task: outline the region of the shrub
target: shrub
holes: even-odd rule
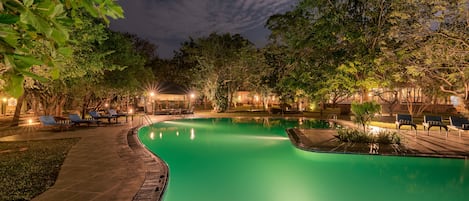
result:
[[[366,132],[355,129],[339,129],[338,131],[338,135],[336,136],[340,141],[344,142],[365,143],[369,143],[390,144],[400,144],[400,139],[399,135],[395,132],[384,130],[379,131],[377,134]]]
[[[400,144],[400,139],[399,135],[395,132],[388,131],[384,130],[380,131],[379,131],[375,138],[375,142],[377,143],[384,144]]]
[[[364,143],[368,143],[372,142],[372,136],[367,134],[367,133],[360,131],[356,129],[339,129],[338,132],[338,136],[336,137],[340,138],[338,139],[344,142],[351,142]]]

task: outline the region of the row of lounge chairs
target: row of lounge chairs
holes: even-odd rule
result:
[[[450,125],[446,125],[442,120],[442,116],[431,116],[425,115],[422,124],[424,128],[425,131],[426,129],[429,136],[429,131],[431,127],[439,127],[441,134],[441,130],[444,129],[446,130],[446,136],[448,136],[449,129],[452,130],[457,130],[460,137],[461,135],[461,131],[469,130],[469,121],[466,117],[450,116],[449,119]],[[400,130],[401,126],[410,126],[410,127],[415,129],[417,135],[417,126],[413,121],[412,116],[408,114],[397,114],[396,117],[396,129]]]
[[[69,120],[63,120],[57,119],[53,116],[48,115],[44,116],[40,116],[39,119],[42,125],[46,127],[51,127],[55,129],[63,130],[75,126],[79,126],[85,124],[88,126],[94,124],[98,126],[101,124],[103,119],[107,119],[107,123],[112,123],[113,119],[115,123],[119,123],[118,120],[119,117],[126,117],[126,121],[127,123],[129,114],[123,113],[118,113],[114,110],[110,108],[108,115],[102,115],[96,111],[90,111],[89,114],[92,117],[88,119],[83,119],[77,114],[69,114]]]

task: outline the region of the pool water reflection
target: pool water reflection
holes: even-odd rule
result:
[[[299,120],[271,119],[209,119],[187,119],[161,122],[149,127],[142,128],[139,132],[139,138],[146,147],[166,162],[170,169],[169,183],[163,198],[164,201],[289,201],[301,201],[382,200],[410,200],[440,201],[445,200],[469,200],[469,164],[466,160],[450,159],[381,156],[314,153],[300,150],[292,145],[285,132],[285,128],[300,126]]]

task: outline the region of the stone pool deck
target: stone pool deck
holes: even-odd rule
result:
[[[167,174],[165,164],[147,151],[138,143],[133,132],[137,128],[146,121],[139,117],[130,122],[98,127],[86,127],[73,129],[69,131],[59,132],[42,131],[32,126],[26,126],[13,130],[2,131],[1,141],[17,141],[68,138],[82,138],[69,152],[62,167],[56,182],[50,189],[32,200],[57,201],[67,200],[72,201],[91,200],[95,201],[102,200],[158,200],[163,190]],[[416,138],[413,132],[403,130],[401,133],[403,137],[403,146],[398,148],[381,146],[378,154],[389,155],[423,156],[461,158],[467,159],[469,151],[469,133],[463,133],[461,137],[454,131],[450,133],[448,137],[437,131],[431,131],[429,137],[425,131],[419,130]],[[356,145],[341,145],[334,141],[333,132],[325,130],[295,130],[305,149],[313,151],[348,153],[356,147],[364,153],[368,153],[369,147]],[[183,116],[151,116],[151,121],[156,122],[176,118],[183,118]],[[195,117],[208,117],[211,115],[195,115]]]
[[[336,135],[336,130],[320,129],[291,129],[288,133],[295,135],[290,137],[296,146],[304,150],[319,152],[336,153],[369,154],[401,156],[435,157],[469,159],[469,132],[463,132],[460,137],[458,131],[450,131],[447,137],[445,131],[428,131],[418,130],[417,132],[408,130],[402,130],[398,131],[401,137],[401,145],[379,145],[377,150],[373,150],[370,144],[340,142],[334,135]],[[352,127],[351,122],[338,120],[340,124]],[[389,129],[395,131],[395,129]]]

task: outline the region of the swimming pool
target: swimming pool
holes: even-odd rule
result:
[[[299,126],[299,120],[271,119],[234,119],[226,118],[218,119],[202,118],[166,121],[142,128],[139,132],[139,138],[144,145],[168,164],[170,173],[169,182],[163,197],[164,201],[322,201],[387,200],[412,201],[416,200],[435,201],[449,200],[454,201],[469,200],[469,164],[468,160],[450,159],[382,156],[314,153],[297,149],[290,142],[285,132],[285,128]]]

